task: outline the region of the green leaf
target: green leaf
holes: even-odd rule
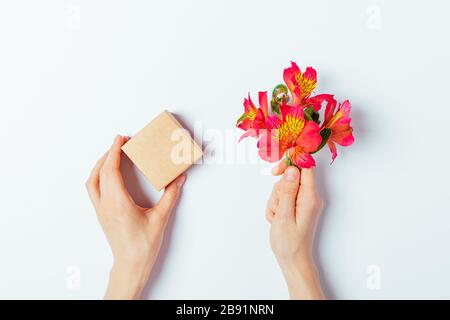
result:
[[[319,146],[316,151],[315,151],[311,153],[315,153],[321,150],[325,145],[328,141],[332,133],[332,130],[329,128],[323,128],[320,132],[321,138],[322,136],[322,141],[320,145]]]

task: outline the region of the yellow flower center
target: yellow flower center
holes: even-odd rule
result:
[[[281,126],[274,132],[275,137],[284,144],[289,145],[293,145],[302,131],[305,125],[305,120],[294,117],[291,115],[287,115],[285,120]]]
[[[298,83],[301,89],[302,98],[303,97],[307,96],[315,89],[317,82],[312,79],[304,77],[304,74],[300,73],[296,75],[297,84]]]
[[[252,121],[255,119],[256,115],[256,109],[252,108],[251,108],[247,115],[248,119],[250,119]]]

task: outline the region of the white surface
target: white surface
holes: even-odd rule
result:
[[[0,129],[3,149],[0,161],[0,298],[102,298],[112,257],[84,188],[84,182],[95,161],[110,144],[115,133],[134,134],[165,106],[176,113],[189,127],[200,121],[205,131],[230,129],[241,112],[243,98],[249,90],[256,100],[257,90],[270,90],[282,80],[282,70],[293,60],[317,68],[319,76],[318,92],[334,92],[339,99],[351,99],[356,142],[351,149],[339,149],[339,157],[331,168],[326,151],[320,156],[318,172],[322,194],[328,204],[319,231],[317,253],[329,298],[450,298],[449,255],[450,230],[448,150],[449,88],[448,2],[376,1],[87,1],[5,1],[0,2]],[[268,225],[264,219],[264,206],[275,179],[263,173],[264,164],[228,164],[212,163],[191,169],[171,230],[171,239],[146,298],[287,298],[286,288],[268,244]],[[152,201],[159,197],[140,176],[136,177],[129,163],[124,166],[129,184],[141,183]],[[372,290],[373,270],[379,271],[380,289]],[[219,155],[222,151],[204,138],[204,144]],[[237,152],[253,145],[253,140],[239,145]]]

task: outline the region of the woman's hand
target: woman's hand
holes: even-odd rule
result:
[[[114,264],[111,271],[109,285],[105,295],[105,299],[139,299],[142,290],[146,283],[157,258],[163,238],[166,225],[172,210],[178,198],[185,179],[185,174],[179,177],[166,187],[163,195],[158,204],[151,208],[144,208],[135,204],[125,187],[120,170],[120,163],[121,147],[128,139],[117,135],[109,151],[98,161],[86,183],[87,189],[101,225],[111,246],[114,258]]]
[[[323,207],[323,202],[317,193],[314,171],[310,169],[302,169],[301,173],[296,167],[287,167],[282,164],[273,170],[273,174],[278,175],[284,173],[281,179],[275,185],[271,196],[267,204],[266,217],[271,224],[270,237],[272,249],[282,270],[288,285],[291,299],[324,299],[317,270],[313,258],[312,250],[317,222]]]

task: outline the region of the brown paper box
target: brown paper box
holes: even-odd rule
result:
[[[160,114],[125,144],[122,146],[122,150],[141,171],[158,191],[166,186],[199,159],[202,157],[202,150],[195,142],[190,135],[180,124],[171,113],[165,111]]]

